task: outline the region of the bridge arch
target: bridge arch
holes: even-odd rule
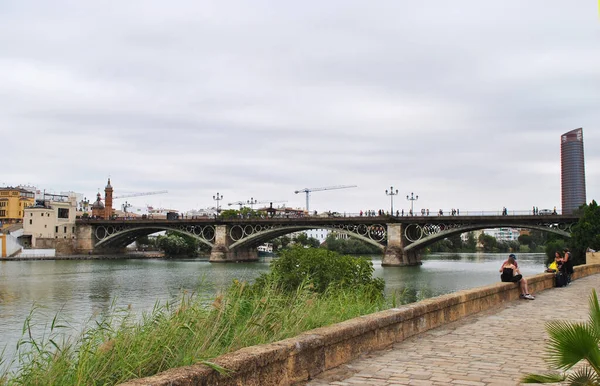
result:
[[[232,250],[236,248],[251,247],[255,247],[277,237],[303,230],[320,229],[325,229],[339,233],[342,233],[375,246],[384,251],[385,245],[381,243],[385,240],[385,235],[377,237],[380,241],[375,240],[369,237],[369,233],[364,235],[342,228],[329,225],[317,225],[315,226],[301,225],[295,226],[283,226],[260,230],[245,237],[233,242],[229,247]],[[385,228],[384,224],[379,226]]]
[[[163,231],[172,231],[179,234],[189,236],[211,247],[214,247],[214,227],[211,232],[204,232],[199,235],[194,232],[184,228],[155,225],[141,225],[141,226],[119,229],[116,226],[114,231],[108,234],[104,234],[96,228],[94,231],[94,236],[99,240],[95,245],[96,247],[103,248],[123,248],[130,244],[140,237],[147,236],[151,234]],[[204,236],[211,236],[208,241]]]
[[[433,234],[429,235],[409,244],[404,247],[404,251],[414,251],[422,249],[436,242],[451,236],[477,230],[492,228],[522,228],[542,231],[559,235],[566,237],[571,237],[571,234],[565,229],[560,229],[556,227],[544,225],[532,225],[522,224],[522,225],[502,223],[482,224],[463,225],[458,227],[452,227]]]

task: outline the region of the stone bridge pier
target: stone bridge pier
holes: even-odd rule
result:
[[[226,225],[215,225],[215,236],[214,245],[211,251],[209,262],[247,262],[258,261],[258,252],[255,247],[245,246],[239,246],[233,249],[229,249],[233,241],[229,235],[229,227]]]
[[[403,224],[399,223],[387,223],[387,245],[384,251],[384,255],[382,261],[382,266],[409,266],[420,265],[422,264],[420,254],[416,250],[405,251],[404,247],[408,245],[408,240],[403,235]]]

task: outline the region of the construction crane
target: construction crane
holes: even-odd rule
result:
[[[228,203],[228,206],[237,205],[239,205],[240,209],[241,210],[243,206],[248,205],[253,206],[251,205],[258,204],[277,203],[284,203],[288,201],[280,201],[272,200],[262,201],[258,201],[251,199],[253,200],[245,201],[238,201],[230,203]]]
[[[158,191],[144,192],[128,194],[117,196],[113,197],[113,199],[117,199],[135,197],[152,195],[169,193],[168,192],[167,190],[161,190],[163,191]]]
[[[315,188],[306,188],[299,190],[297,190],[293,193],[297,194],[303,192],[307,193],[306,194],[306,209],[307,215],[309,212],[309,202],[310,192],[317,191],[321,191],[338,189],[353,188],[357,187],[357,185],[337,185],[339,186],[334,186]]]

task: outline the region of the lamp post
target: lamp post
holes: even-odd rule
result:
[[[217,215],[218,215],[220,211],[219,200],[220,202],[223,198],[223,197],[222,193],[220,196],[218,192],[213,196],[213,200],[215,200],[217,204],[216,203],[216,207]]]
[[[80,202],[81,208],[84,213],[87,213],[88,211],[89,203],[89,199],[88,201],[87,197],[83,197],[85,198]]]
[[[394,215],[393,204],[393,197],[394,195],[398,195],[398,191],[396,188],[395,192],[393,186],[391,186],[390,189],[389,193],[388,190],[385,190],[385,194],[389,196],[390,196],[391,204],[391,212],[390,212],[392,216]]]
[[[413,215],[414,213],[414,201],[418,200],[418,195],[416,196],[411,192],[410,196],[408,195],[406,196],[407,200],[411,201],[411,209],[410,214]]]
[[[250,205],[250,206],[253,211],[253,205],[257,203],[258,201],[252,197],[251,198],[251,199],[246,202]]]

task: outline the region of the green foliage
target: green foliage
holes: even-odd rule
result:
[[[280,251],[286,248],[290,245],[292,241],[290,237],[288,236],[282,236],[271,240],[271,242],[273,246],[273,251]]]
[[[140,237],[135,241],[137,249],[142,250],[152,250],[156,248],[156,238],[149,238],[147,235],[145,236]]]
[[[547,258],[546,260],[546,264],[548,264],[554,261],[555,253],[557,251],[562,253],[563,250],[566,245],[565,241],[562,239],[554,238],[556,239],[549,240],[546,245],[545,248],[545,253]]]
[[[529,247],[531,247],[532,242],[533,244],[533,239],[531,235],[527,234],[520,234],[518,238],[518,242],[522,245],[526,245]]]
[[[366,288],[378,297],[382,296],[385,284],[383,279],[372,277],[374,269],[371,261],[365,258],[343,255],[323,249],[304,248],[297,246],[284,250],[277,259],[271,262],[271,272],[263,275],[257,279],[256,285],[263,286],[265,282],[274,282],[286,291],[295,291],[308,281],[316,292],[323,293],[331,288],[350,289]]]
[[[224,210],[220,211],[219,216],[220,217],[224,219],[234,219],[239,218],[239,215],[237,210],[233,209],[226,209],[228,210]]]
[[[180,234],[169,231],[163,236],[158,236],[156,240],[156,246],[165,253],[166,256],[196,256],[198,252],[199,244],[198,240],[191,236]]]
[[[60,323],[56,316],[49,333],[38,339],[29,336],[31,317],[25,322],[24,335],[19,344],[17,357],[10,361],[19,370],[9,373],[0,371],[0,385],[114,385],[133,379],[153,375],[170,368],[202,363],[221,371],[227,371],[211,363],[211,358],[249,346],[273,342],[295,336],[305,331],[381,310],[386,306],[382,300],[374,301],[371,291],[362,288],[332,289],[320,295],[305,285],[292,292],[282,292],[276,283],[266,281],[263,287],[249,286],[243,282],[234,281],[230,288],[212,300],[184,293],[180,302],[155,306],[151,313],[145,313],[140,319],[129,309],[118,309],[114,307],[96,320],[92,320],[84,331],[73,340],[60,340],[70,323]]]
[[[569,243],[572,251],[573,263],[574,265],[585,264],[585,254],[588,248],[591,248],[595,250],[600,250],[600,208],[594,199],[590,204],[582,206],[580,209],[581,216],[577,224],[574,225],[572,229],[572,237]]]
[[[342,254],[359,255],[381,254],[381,250],[376,246],[355,238],[341,239],[343,238],[337,238],[335,234],[332,232],[328,234],[325,242],[320,246],[325,249]]]
[[[583,361],[586,363],[572,373],[539,375],[535,374],[530,374],[524,377],[521,381],[525,383],[553,383],[560,382],[566,379],[570,385],[600,385],[600,307],[596,291],[592,290],[589,302],[590,311],[587,323],[563,321],[554,321],[547,324],[546,329],[550,338],[548,344],[549,362],[555,369],[567,371]]]
[[[488,235],[484,233],[482,233],[479,237],[479,241],[483,246],[483,250],[486,252],[492,252],[496,249],[497,243],[496,238],[490,235]]]
[[[306,233],[301,233],[297,235],[296,235],[293,240],[294,244],[297,244],[304,247],[318,248],[320,245],[320,243],[316,238],[312,237],[308,237]]]

